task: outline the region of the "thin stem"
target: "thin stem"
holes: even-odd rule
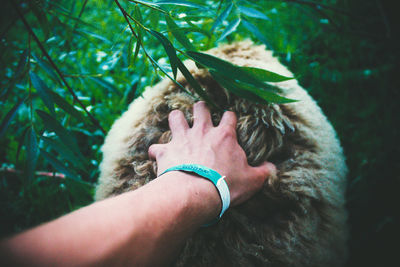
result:
[[[34,39],[40,49],[49,62],[50,64],[57,73],[72,96],[74,100],[78,103],[88,116],[94,125],[98,127],[102,132],[105,136],[106,132],[101,126],[97,120],[87,109],[85,105],[81,102],[73,90],[67,82],[64,77],[62,73],[51,58],[36,35],[33,31],[29,24],[26,20],[24,16],[20,11],[18,7],[14,2],[15,1],[11,0],[10,1],[17,13],[20,18],[30,34]]]
[[[134,30],[128,18],[129,14],[124,10],[118,1],[119,0],[114,0],[115,4],[116,3],[123,15],[128,24],[131,31],[134,37],[136,38],[137,42],[140,42],[140,46],[141,46],[144,52],[146,57],[149,58],[152,65],[155,70],[157,69],[157,68],[152,61],[152,59],[148,54],[144,47],[142,41],[141,43],[138,37],[138,36]],[[149,29],[140,24],[146,31],[149,31]],[[135,23],[137,23],[135,19]]]
[[[154,5],[149,4],[139,1],[132,0],[128,0],[129,2],[133,2],[133,3],[142,5],[158,11],[165,14],[168,14],[168,12],[159,8],[154,6]]]
[[[30,76],[28,75],[28,90],[29,98],[30,116],[30,123],[32,127],[33,125],[33,114],[32,97],[31,87],[32,87]],[[30,69],[31,49],[31,36],[29,32],[28,35],[28,61],[27,66],[28,72],[29,74]]]

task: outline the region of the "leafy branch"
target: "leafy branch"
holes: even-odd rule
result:
[[[26,28],[37,44],[39,48],[47,59],[52,67],[56,72],[57,73],[69,92],[72,96],[74,100],[78,103],[87,115],[94,125],[100,129],[105,136],[106,132],[102,127],[96,118],[94,118],[92,114],[88,111],[86,107],[79,99],[72,88],[70,86],[66,80],[64,76],[52,59],[34,32],[22,13],[14,2],[15,1],[11,0],[10,1],[17,13]]]
[[[132,33],[148,59],[162,71],[169,78],[182,89],[187,92],[176,80],[177,70],[179,69],[188,82],[197,94],[211,106],[218,109],[221,109],[208,95],[207,93],[189,72],[181,60],[177,55],[176,51],[178,51],[183,55],[195,61],[210,71],[210,73],[217,82],[229,91],[239,96],[254,102],[263,103],[288,103],[296,101],[281,96],[276,93],[279,91],[276,87],[267,84],[267,82],[278,82],[288,80],[293,78],[286,77],[261,69],[240,67],[212,56],[194,51],[195,47],[191,43],[186,36],[181,33],[182,28],[177,25],[170,13],[159,8],[157,4],[130,0],[128,1],[138,4],[143,4],[147,7],[165,13],[165,19],[169,31],[188,52],[184,52],[174,47],[170,40],[161,33],[147,27],[142,24],[140,12],[136,6],[135,13],[136,17],[131,16],[120,4],[118,0],[114,0],[127,22]],[[173,77],[172,77],[160,66],[154,60],[146,51],[142,41],[131,25],[129,19],[133,21],[138,29],[138,31],[143,30],[157,38],[162,45],[169,59]],[[233,7],[240,11],[237,19],[232,21],[221,35],[218,40],[221,40],[236,30],[242,20],[240,14],[246,16],[266,20],[270,20],[264,14],[254,9],[237,5],[236,1],[232,1],[226,8],[217,18],[212,26],[211,31],[215,30],[228,16]],[[243,19],[247,27],[251,28],[253,32],[256,31],[255,26]],[[174,2],[164,0],[165,4]],[[234,78],[232,78],[232,73],[235,73]]]

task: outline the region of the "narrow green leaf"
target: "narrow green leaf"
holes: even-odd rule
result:
[[[35,54],[32,54],[32,56],[41,68],[48,74],[51,79],[61,85],[62,85],[61,81],[59,80],[58,76],[51,66],[50,65],[50,64],[36,56]]]
[[[297,100],[289,99],[272,92],[265,91],[251,85],[242,82],[234,81],[228,77],[220,75],[213,71],[210,71],[211,75],[225,88],[235,94],[239,96],[258,103],[272,103],[281,104],[288,103],[297,102]]]
[[[55,132],[57,135],[65,145],[69,147],[76,155],[80,155],[81,154],[78,147],[76,142],[72,134],[61,125],[57,120],[47,113],[43,111],[39,110],[36,110],[37,114],[39,115],[43,122],[45,127],[47,130]]]
[[[241,69],[255,77],[259,80],[265,82],[281,82],[289,80],[294,79],[294,77],[289,77],[283,76],[279,74],[262,69],[258,68],[250,67],[241,67]]]
[[[156,3],[148,1],[139,0],[135,0],[136,3],[142,3],[148,5],[154,6],[155,7],[159,7]]]
[[[54,150],[64,159],[68,161],[74,165],[78,167],[83,168],[82,160],[77,157],[69,148],[62,143],[54,139],[44,136],[41,137],[45,145],[50,147]]]
[[[229,35],[236,30],[239,25],[241,21],[239,18],[232,21],[231,22],[224,31],[218,39],[217,41],[219,41],[223,39]]]
[[[149,58],[161,71],[164,74],[173,82],[185,92],[190,95],[192,95],[189,91],[172,77],[171,77],[165,69],[160,66],[149,54]]]
[[[88,78],[104,88],[109,90],[110,91],[115,93],[119,96],[122,96],[121,92],[117,89],[114,85],[107,81],[98,77],[91,77],[89,76]]]
[[[213,31],[228,17],[231,11],[233,6],[233,2],[231,2],[226,8],[217,18],[212,26],[211,31]]]
[[[265,100],[269,103],[273,103],[280,104],[288,103],[297,102],[297,100],[287,98],[279,95],[273,92],[262,90],[258,88],[251,85],[240,82],[237,82],[239,88],[253,93],[254,94]]]
[[[132,64],[135,64],[137,58],[139,54],[140,48],[143,41],[142,38],[143,40],[142,28],[138,25],[135,23],[136,24],[137,32],[137,38],[136,43]],[[142,17],[138,5],[136,5],[134,15],[136,20],[137,20],[140,22],[142,22]]]
[[[256,26],[245,20],[242,20],[242,25],[247,28],[250,32],[254,34],[255,38],[256,37],[269,48],[271,48],[271,46],[270,44],[265,37],[259,30]]]
[[[208,9],[205,6],[199,5],[191,2],[178,0],[174,0],[176,1],[156,1],[155,4],[160,5],[165,5],[170,4],[178,6],[182,6],[195,8],[200,9]]]
[[[54,115],[55,113],[53,100],[51,95],[50,90],[47,86],[35,73],[31,72],[30,73],[30,77],[32,84],[37,91],[38,95],[40,96],[44,103],[52,114]]]
[[[70,104],[62,97],[55,92],[51,91],[51,95],[53,99],[53,100],[57,105],[59,107],[65,111],[67,113],[73,116],[81,121],[85,121],[86,119],[81,112],[80,112],[76,109]]]
[[[25,142],[26,136],[27,131],[30,129],[31,125],[30,125],[26,127],[25,128],[22,132],[22,133],[18,138],[18,145],[16,153],[15,161],[18,162],[19,158],[19,155],[22,148]]]
[[[70,178],[78,181],[81,180],[76,173],[72,171],[70,167],[67,168],[66,166],[55,157],[44,150],[42,149],[40,149],[41,155],[58,171],[64,174],[68,177]]]
[[[15,116],[22,103],[24,102],[24,99],[20,99],[11,109],[11,110],[7,112],[0,125],[0,139],[2,139],[7,130],[8,127]]]
[[[211,76],[223,87],[227,90],[231,92],[239,97],[258,103],[267,103],[267,102],[263,100],[263,99],[252,93],[247,91],[241,90],[234,81],[234,80],[227,78],[222,75],[220,75],[216,72],[214,71],[210,71]]]
[[[248,17],[250,17],[265,20],[270,20],[266,15],[259,11],[255,9],[249,7],[239,6],[238,7],[239,11],[244,15]]]
[[[177,40],[180,43],[188,50],[190,50],[195,51],[196,49],[186,36],[187,35],[183,34],[179,27],[175,22],[174,20],[169,17],[171,16],[165,15],[165,17],[167,24],[169,30]]]
[[[132,35],[129,40],[129,42],[127,48],[127,54],[126,59],[128,67],[131,66],[132,58],[133,47],[134,39]]]
[[[196,26],[197,27],[189,26],[191,27],[187,27],[173,28],[169,29],[168,31],[172,33],[176,32],[180,32],[181,33],[186,37],[187,34],[190,33],[194,32],[199,33],[205,36],[210,38],[212,37],[212,33],[204,29],[200,28]]]
[[[169,58],[171,67],[173,73],[174,79],[176,79],[177,71],[178,66],[177,65],[179,60],[176,54],[176,50],[175,49],[169,40],[162,34],[153,30],[148,31],[159,40],[163,46]]]
[[[207,103],[215,108],[220,109],[217,104],[214,103],[208,95],[203,89],[199,83],[194,78],[186,67],[180,59],[178,59],[178,67],[181,72],[190,85],[192,86],[194,90],[201,98],[207,102]]]
[[[67,18],[72,20],[78,23],[79,24],[90,27],[94,29],[96,29],[98,28],[94,25],[84,21],[82,19],[73,16],[66,12],[70,12],[68,11],[64,11],[56,8],[52,10],[51,9],[50,14],[55,15],[60,15]]]
[[[143,23],[143,19],[140,9],[138,5],[135,5],[134,14],[135,19],[140,23]],[[141,26],[136,24],[137,27],[136,27],[138,34],[143,35],[143,31]]]
[[[135,50],[132,62],[132,64],[135,64],[137,58],[140,50],[141,43],[142,41],[140,37],[136,42]]]
[[[216,71],[222,75],[228,77],[232,77],[237,80],[250,84],[254,85],[256,87],[262,88],[269,91],[276,91],[277,89],[267,84],[260,80],[250,71],[245,68],[235,65],[229,62],[208,54],[197,52],[190,51],[186,53],[192,58],[192,59],[208,68]]]
[[[48,20],[46,14],[43,9],[43,7],[40,7],[41,3],[40,1],[29,1],[28,3],[31,8],[32,11],[36,17],[38,21],[45,36],[45,40],[46,39],[49,37],[50,31],[50,25],[51,25]]]
[[[24,71],[25,67],[27,64],[28,55],[28,51],[26,48],[21,55],[20,59],[19,59],[15,73],[15,75],[13,76],[17,77]]]
[[[27,171],[28,181],[30,181],[33,179],[37,161],[38,153],[37,139],[36,134],[33,127],[30,127],[26,135],[26,141],[27,161]]]
[[[89,31],[85,30],[81,28],[78,28],[74,31],[79,35],[80,35],[85,38],[89,40],[90,42],[91,38],[91,37],[99,40],[111,45],[114,44],[111,41],[106,38],[102,36]]]

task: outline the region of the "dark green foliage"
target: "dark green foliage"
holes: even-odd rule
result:
[[[182,61],[190,57],[200,66],[207,68],[219,83],[235,94],[256,102],[291,102],[280,96],[278,90],[264,82],[277,82],[290,78],[254,68],[240,68],[229,63],[199,52],[214,47],[219,43],[236,41],[250,38],[274,51],[284,64],[288,65],[302,86],[308,89],[332,122],[343,144],[350,171],[348,193],[349,223],[351,227],[349,266],[391,266],[400,237],[398,227],[400,213],[398,191],[400,187],[400,168],[398,162],[400,152],[399,79],[398,70],[399,54],[398,17],[395,5],[383,0],[336,0],[313,1],[304,0],[246,1],[153,1],[117,0],[100,1],[42,0],[38,1],[6,0],[0,11],[0,102],[2,109],[0,113],[0,226],[2,236],[10,234],[54,218],[91,202],[93,187],[98,175],[98,165],[101,159],[100,149],[105,133],[132,100],[140,95],[146,86],[153,85],[165,76],[174,81],[176,73],[181,71],[199,97],[214,105],[199,84],[186,69]]]

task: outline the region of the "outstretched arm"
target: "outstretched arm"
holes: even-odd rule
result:
[[[14,265],[62,265],[151,266],[164,265],[173,259],[186,239],[203,224],[209,222],[219,214],[221,207],[221,200],[215,187],[210,181],[191,174],[173,170],[161,176],[137,190],[125,193],[116,197],[98,202],[48,223],[1,242],[0,246],[1,260]],[[218,127],[213,127],[208,109],[202,101],[194,105],[194,123],[192,128],[189,127],[181,111],[170,112],[169,120],[172,137],[171,143],[152,145],[149,150],[149,155],[157,160],[159,174],[168,168],[179,164],[194,163],[203,165],[215,170],[225,176],[231,195],[231,205],[236,205],[246,200],[261,188],[267,177],[276,170],[270,162],[257,167],[249,166],[244,152],[238,144],[236,136],[236,118],[233,112],[225,112]]]

